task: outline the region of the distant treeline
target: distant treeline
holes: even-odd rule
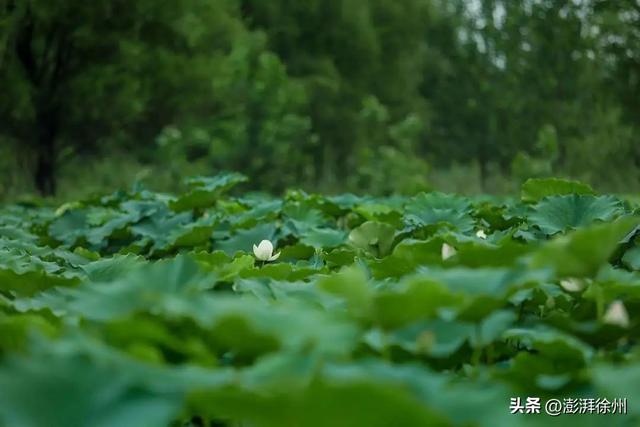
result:
[[[431,171],[463,166],[475,171],[480,188],[489,191],[493,175],[516,182],[530,176],[563,175],[591,182],[605,191],[631,191],[640,187],[640,5],[637,1],[477,0],[178,0],[166,3],[153,0],[0,0],[0,198],[35,191],[47,196],[87,186],[98,188],[138,179],[168,190],[183,176],[233,170],[249,175],[257,189],[277,192],[292,186],[327,191],[410,192],[430,187]]]

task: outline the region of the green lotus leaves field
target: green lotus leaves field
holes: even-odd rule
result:
[[[138,189],[70,203],[56,208],[14,205],[0,209],[0,427],[303,426],[640,426],[640,211],[637,205],[614,195],[600,195],[584,184],[554,179],[529,180],[519,198],[465,197],[434,192],[407,197],[377,198],[349,195],[329,196],[290,191],[281,199],[242,192],[243,175],[228,174],[188,180],[189,190],[177,197]],[[550,415],[555,398],[561,405],[560,413]]]

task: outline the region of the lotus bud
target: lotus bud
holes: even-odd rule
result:
[[[605,323],[619,326],[623,328],[629,328],[629,316],[627,311],[624,305],[621,301],[617,300],[609,306],[603,318],[603,322]]]
[[[454,247],[446,243],[443,243],[441,250],[441,255],[443,260],[446,260],[450,258],[456,254],[457,252]]]
[[[274,247],[272,243],[268,240],[262,240],[258,246],[253,245],[253,251],[256,258],[261,261],[274,261],[280,256],[280,252],[273,254]]]

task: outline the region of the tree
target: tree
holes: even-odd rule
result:
[[[309,99],[308,112],[314,131],[321,142],[313,147],[313,167],[316,180],[329,181],[335,187],[343,187],[344,179],[354,173],[358,165],[357,154],[363,147],[374,145],[376,141],[360,138],[368,133],[360,128],[360,113],[364,102],[372,96],[389,108],[392,123],[402,120],[412,112],[425,119],[426,106],[417,89],[421,79],[421,64],[424,59],[422,29],[428,22],[430,0],[358,0],[345,2],[340,0],[309,0],[304,2],[247,0],[242,0],[243,17],[250,27],[264,31],[268,38],[268,46],[284,62],[290,75],[303,83]]]
[[[516,159],[537,158],[543,163],[549,160],[559,166],[553,170],[577,177],[591,176],[593,165],[589,160],[589,147],[615,147],[625,153],[631,153],[629,133],[620,117],[629,117],[637,103],[633,64],[634,40],[638,40],[636,28],[619,23],[622,15],[628,20],[638,19],[629,2],[622,2],[614,7],[608,2],[589,1],[571,2],[516,0],[484,0],[476,2],[440,2],[440,23],[427,28],[426,36],[431,54],[441,59],[427,63],[422,93],[435,110],[426,150],[440,162],[477,160],[483,170],[490,161],[507,170]],[[540,152],[536,142],[541,131],[550,127],[557,131],[558,155],[552,159]],[[607,17],[608,33],[603,32],[602,16]],[[626,46],[612,44],[609,40],[622,41]],[[614,141],[606,137],[607,132],[619,139]],[[594,7],[598,2],[603,10],[597,13]],[[611,88],[617,89],[622,105]],[[625,34],[624,38],[611,36],[615,33]],[[616,11],[612,19],[610,7]]]
[[[243,31],[234,2],[225,0],[204,2],[188,0],[173,2],[102,0],[87,2],[76,0],[52,1],[44,0],[8,1],[3,5],[7,20],[0,77],[4,84],[3,99],[0,103],[2,137],[16,141],[32,154],[34,186],[45,196],[56,192],[56,171],[60,154],[66,150],[93,151],[120,144],[153,146],[153,139],[163,127],[178,117],[199,117],[215,113],[217,99],[212,92],[210,73],[238,32]]]

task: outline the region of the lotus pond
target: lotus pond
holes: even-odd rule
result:
[[[234,173],[188,180],[189,190],[179,195],[160,194],[137,188],[52,207],[20,204],[0,207],[0,427],[309,426],[640,426],[640,212],[637,203],[617,196],[597,194],[585,184],[554,179],[528,180],[518,197],[470,197],[434,192],[407,197],[326,196],[291,190],[280,199],[241,191],[245,177]],[[547,402],[559,402],[555,415]]]

